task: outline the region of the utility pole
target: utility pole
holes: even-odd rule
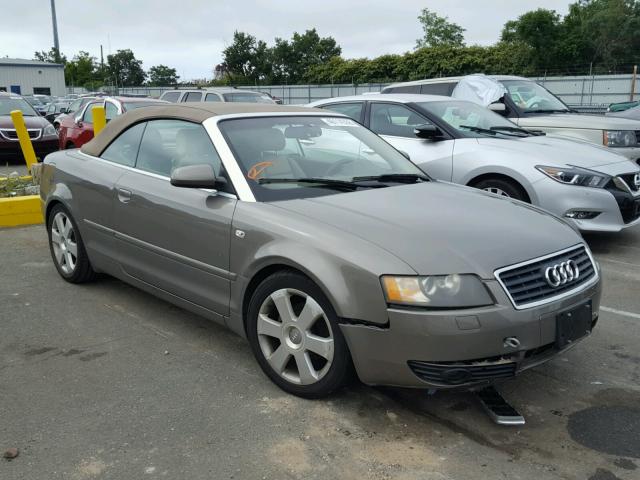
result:
[[[56,62],[60,62],[60,53],[58,33],[57,26],[56,12],[55,5],[55,0],[51,0],[51,12],[52,18],[53,32],[54,48],[56,52]]]

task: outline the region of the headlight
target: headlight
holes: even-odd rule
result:
[[[453,308],[485,306],[494,304],[493,299],[480,279],[474,275],[465,275],[451,274],[451,275],[415,277],[411,276],[382,276],[382,283],[387,302],[393,304],[435,308]]]
[[[634,131],[617,130],[613,130],[609,131],[605,130],[603,132],[603,145],[610,147],[634,147],[638,145],[637,137]]]
[[[601,188],[608,182],[610,178],[608,175],[577,167],[570,166],[570,167],[563,168],[539,165],[535,167],[537,169],[554,180],[564,184],[574,185],[597,188]]]
[[[43,136],[57,136],[57,133],[54,126],[53,125],[49,125],[45,127],[43,132]]]

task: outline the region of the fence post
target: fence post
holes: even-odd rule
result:
[[[635,90],[637,74],[637,65],[634,65],[633,70],[631,85],[630,97],[630,101],[633,101],[634,99]]]

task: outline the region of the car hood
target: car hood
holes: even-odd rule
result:
[[[302,199],[273,202],[274,206],[303,215],[311,221],[324,223],[373,243],[404,261],[419,274],[473,273],[485,278],[492,278],[495,269],[537,257],[581,243],[581,237],[567,223],[535,207],[469,188],[440,182],[428,182]]]
[[[640,130],[640,122],[633,120],[622,118],[584,114],[578,114],[569,113],[565,114],[533,115],[517,119],[518,125],[525,127],[556,128],[587,129],[612,130]]]
[[[637,170],[638,166],[625,157],[614,152],[609,149],[578,140],[568,139],[549,136],[532,136],[518,139],[490,138],[479,138],[478,143],[484,147],[488,147],[502,151],[516,152],[527,156],[537,164],[555,166],[570,165],[597,170],[609,174],[629,173]]]
[[[47,120],[40,116],[23,116],[25,123],[27,128],[43,128],[50,124]],[[5,129],[15,129],[12,119],[9,115],[0,115],[0,128]]]

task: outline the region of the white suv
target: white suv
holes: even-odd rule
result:
[[[238,89],[230,87],[224,88],[213,88],[201,89],[179,90],[169,90],[162,93],[160,99],[174,103],[189,102],[228,102],[259,103],[272,104],[277,103],[266,94],[261,92]]]
[[[542,131],[546,133],[570,137],[609,147],[614,151],[640,164],[640,122],[627,119],[576,113],[558,98],[539,84],[526,78],[514,76],[487,76],[503,85],[508,93],[504,96],[505,111],[501,112],[519,126]],[[466,77],[446,77],[394,84],[383,89],[381,93],[413,93],[450,96],[459,81]]]

